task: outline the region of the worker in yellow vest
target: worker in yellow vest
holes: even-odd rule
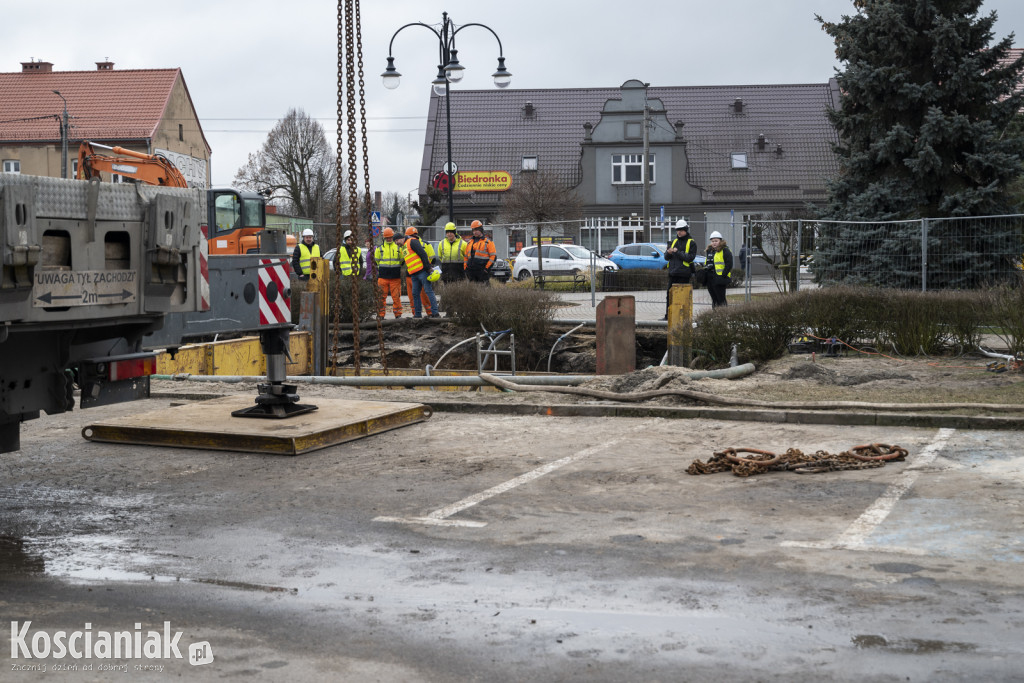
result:
[[[712,301],[712,308],[727,306],[726,291],[731,279],[731,272],[733,264],[733,255],[721,233],[716,230],[709,235],[710,243],[706,251],[706,268],[711,269],[708,274],[707,285]]]
[[[307,228],[302,231],[302,240],[296,247],[293,252],[292,263],[292,270],[300,280],[308,280],[311,269],[311,258],[321,258],[321,253],[319,245],[315,241],[315,236],[312,229]]]
[[[465,255],[468,244],[458,234],[454,223],[450,222],[445,225],[445,239],[440,242],[438,247],[439,259],[442,271],[442,282],[447,283],[454,282],[466,279],[465,268]]]
[[[381,294],[378,310],[379,318],[384,318],[387,298],[391,297],[393,314],[395,318],[401,318],[403,314],[401,295],[401,267],[403,262],[402,247],[395,242],[393,228],[385,227],[382,231],[384,242],[374,250],[374,260],[378,274],[378,284]]]
[[[337,249],[334,260],[335,262],[335,271],[344,276],[349,276],[358,277],[363,273],[364,263],[361,250],[355,243],[355,237],[353,231],[348,230],[344,233],[343,240],[343,245]]]

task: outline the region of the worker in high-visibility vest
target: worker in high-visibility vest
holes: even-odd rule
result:
[[[713,308],[727,305],[726,291],[731,279],[731,271],[733,264],[733,255],[721,233],[714,230],[709,236],[710,243],[706,251],[706,258],[705,267],[712,269],[708,274],[707,285],[712,301]]]
[[[421,242],[422,246],[427,254],[429,260],[429,264],[426,268],[429,274],[433,264],[437,263],[436,255],[433,246],[428,242]],[[434,310],[427,296],[425,289],[421,289],[419,298],[427,316],[433,317]],[[406,280],[406,290],[410,297],[410,307],[412,307],[411,293],[412,291],[412,278],[407,275]],[[405,254],[405,248],[403,243],[402,257],[404,262]],[[434,279],[429,281],[433,283]],[[435,291],[435,299],[437,293]]]
[[[343,245],[337,249],[334,260],[335,262],[335,270],[344,276],[350,276],[357,277],[362,274],[364,266],[361,249],[356,245],[353,230],[348,230],[344,233],[343,240]]]
[[[410,298],[414,313],[413,318],[421,318],[424,307],[420,299],[421,295],[425,290],[428,301],[428,317],[440,317],[438,312],[436,298],[431,283],[428,279],[428,275],[432,267],[433,258],[427,250],[419,238],[418,233],[415,227],[409,225],[406,229],[406,239],[404,259],[408,275],[411,279]]]
[[[379,318],[385,318],[387,297],[391,297],[393,314],[395,318],[401,318],[403,314],[401,295],[401,284],[402,248],[394,241],[394,230],[386,226],[382,231],[384,242],[374,250],[374,260],[378,273],[378,284],[381,294],[378,310]]]
[[[458,235],[455,223],[450,222],[445,225],[445,239],[440,242],[438,248],[438,255],[442,271],[442,282],[447,283],[465,280],[465,255],[468,243]]]
[[[465,274],[470,281],[488,283],[490,278],[490,270],[496,260],[496,249],[493,241],[484,235],[483,226],[479,220],[474,220],[471,225],[472,233],[472,238],[468,244],[464,258]]]
[[[293,271],[300,280],[308,280],[311,269],[311,258],[321,258],[320,246],[315,242],[315,236],[312,229],[307,228],[302,231],[302,240],[293,251],[292,264]]]
[[[696,244],[689,234],[689,225],[685,219],[679,219],[676,224],[676,237],[668,243],[663,257],[668,263],[668,285],[666,297],[666,312],[663,320],[668,320],[668,312],[672,287],[676,284],[690,284],[693,272],[693,262],[696,257]]]

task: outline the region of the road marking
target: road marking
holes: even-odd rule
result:
[[[933,462],[950,437],[955,433],[955,429],[945,428],[939,430],[934,441],[926,446],[918,456],[909,458],[908,465],[900,475],[872,505],[840,535],[833,541],[815,542],[785,541],[780,544],[786,547],[818,548],[860,550],[868,549],[867,540],[876,528],[884,522],[902,496],[913,486],[922,469]],[[900,547],[899,552],[911,552],[916,555],[924,553]],[[887,550],[875,547],[871,550]]]
[[[372,521],[399,523],[413,523],[442,526],[482,527],[488,523],[468,520],[453,520],[448,518],[486,500],[511,490],[521,485],[532,481],[553,471],[602,451],[612,449],[628,439],[624,438],[599,444],[539,467],[515,478],[430,513],[426,516],[409,518],[382,516],[377,517]],[[648,427],[647,421],[624,432],[628,434]]]

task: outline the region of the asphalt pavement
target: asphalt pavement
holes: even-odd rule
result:
[[[94,443],[79,434],[90,421],[167,409],[188,399],[164,397],[42,418],[23,425],[21,452],[0,455],[0,634],[5,658],[0,681],[55,680],[93,681],[128,672],[136,679],[311,681],[677,681],[900,681],[1021,680],[1024,633],[1023,463],[1018,432],[906,426],[789,424],[644,417],[435,414],[425,422],[295,457]],[[871,442],[899,443],[909,459],[880,467],[807,475],[782,472],[743,478],[726,473],[688,476],[687,465],[727,446],[836,451]],[[116,654],[88,658],[42,650],[76,633],[99,642],[103,633],[128,633]],[[126,656],[135,633],[142,640],[177,633],[181,659],[165,648]]]

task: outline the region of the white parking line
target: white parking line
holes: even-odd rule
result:
[[[467,520],[453,520],[448,518],[481,502],[522,485],[560,468],[599,452],[615,448],[628,439],[623,438],[616,440],[602,443],[549,463],[515,478],[430,513],[426,516],[406,518],[382,516],[377,517],[372,521],[399,523],[413,523],[444,526],[482,527],[487,523]],[[649,423],[646,421],[623,432],[627,434],[649,427]]]
[[[840,535],[833,541],[816,542],[784,541],[780,545],[787,547],[820,548],[857,550],[868,549],[867,539],[876,528],[884,522],[902,496],[911,488],[918,477],[922,468],[932,463],[950,437],[955,433],[955,429],[945,428],[939,430],[934,441],[926,446],[918,456],[909,458],[908,465],[900,475],[872,505]],[[890,550],[903,553],[924,554],[923,551],[905,548],[873,547],[872,550]]]

